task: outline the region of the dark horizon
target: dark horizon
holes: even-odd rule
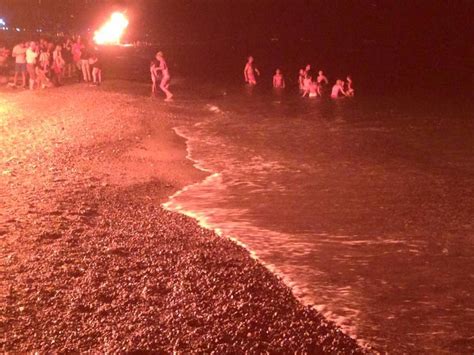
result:
[[[379,80],[404,87],[414,80],[422,90],[438,85],[457,92],[459,86],[470,91],[473,83],[471,59],[474,55],[470,40],[472,36],[470,17],[474,10],[473,1],[439,2],[413,1],[389,2],[380,0],[345,2],[263,0],[259,1],[241,0],[218,1],[208,0],[185,0],[181,1],[161,0],[37,0],[34,5],[30,0],[3,0],[0,4],[0,17],[23,26],[40,26],[50,32],[81,33],[90,35],[113,10],[125,11],[130,20],[130,26],[125,37],[126,41],[147,41],[158,44],[169,52],[171,65],[192,71],[196,67],[190,61],[206,67],[215,66],[219,74],[237,70],[238,63],[251,54],[272,73],[277,65],[291,71],[308,62],[329,70],[336,75],[354,74],[358,82],[369,88]],[[190,58],[182,58],[183,53],[194,53]],[[0,31],[0,42],[5,34]],[[36,37],[43,35],[35,32]]]
[[[324,44],[330,43],[345,47],[356,47],[361,44],[375,43],[381,46],[428,46],[439,45],[446,48],[464,50],[468,49],[472,32],[469,19],[474,7],[472,1],[462,0],[451,2],[404,1],[392,2],[377,0],[362,0],[351,2],[334,1],[330,2],[300,0],[291,2],[279,0],[231,0],[219,2],[212,0],[184,0],[180,1],[160,0],[35,0],[1,0],[0,5],[0,17],[19,27],[43,26],[49,30],[70,28],[75,31],[85,31],[103,20],[112,10],[124,10],[131,19],[131,32],[134,37],[146,32],[155,35],[157,39],[188,39],[197,41],[233,40],[256,41],[277,38],[283,40],[314,39]]]

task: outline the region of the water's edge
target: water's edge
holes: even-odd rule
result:
[[[205,167],[203,162],[194,158],[192,154],[192,148],[190,144],[190,138],[180,131],[179,127],[172,127],[175,134],[184,139],[186,147],[186,157],[193,165],[193,167],[208,174],[204,179],[195,183],[188,185],[169,196],[168,201],[162,204],[162,208],[171,212],[176,212],[196,220],[199,226],[207,230],[211,230],[219,236],[230,240],[246,250],[251,258],[257,261],[284,283],[291,291],[293,295],[302,305],[311,307],[320,314],[327,320],[335,324],[342,332],[355,340],[360,347],[367,349],[371,349],[370,343],[366,340],[358,338],[357,333],[351,328],[343,324],[338,316],[331,312],[325,309],[325,305],[318,305],[315,300],[306,296],[302,290],[287,275],[282,272],[273,264],[264,261],[251,249],[236,236],[225,233],[218,227],[208,222],[208,218],[202,213],[195,211],[186,210],[182,205],[175,203],[175,199],[180,195],[198,185],[204,184],[210,180],[219,178],[222,174],[213,171]]]

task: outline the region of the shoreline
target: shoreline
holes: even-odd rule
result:
[[[172,128],[177,135],[185,141],[187,154],[185,158],[192,162],[194,168],[208,174],[202,180],[195,182],[180,189],[171,195],[165,203],[162,203],[162,207],[168,211],[178,213],[190,218],[196,220],[199,226],[216,234],[220,237],[228,239],[246,251],[252,259],[258,262],[279,279],[284,285],[290,289],[293,295],[303,306],[312,308],[316,312],[323,315],[324,318],[333,323],[347,335],[356,341],[359,346],[365,349],[370,349],[372,348],[369,342],[363,339],[358,338],[356,332],[350,327],[345,325],[340,321],[340,317],[329,311],[323,312],[325,305],[319,305],[315,303],[317,300],[308,297],[305,292],[298,287],[297,283],[284,273],[280,271],[276,265],[266,262],[259,257],[256,251],[255,251],[236,236],[224,233],[220,228],[214,226],[208,222],[206,216],[188,210],[184,210],[180,204],[173,206],[174,199],[194,186],[205,184],[209,180],[222,176],[221,173],[213,171],[204,167],[202,162],[193,158],[189,140],[191,139],[184,134],[176,127]]]
[[[283,281],[252,258],[248,250],[199,226],[196,220],[163,210],[162,204],[173,194],[206,177],[194,168],[183,152],[185,143],[170,129],[178,113],[171,107],[145,97],[114,93],[114,85],[141,86],[124,82],[112,82],[99,89],[76,85],[42,92],[0,93],[0,100],[6,115],[1,127],[6,156],[2,162],[2,197],[6,206],[1,216],[2,264],[2,306],[5,310],[2,321],[5,335],[1,351],[70,351],[74,350],[117,351],[149,350],[164,351],[218,351],[222,352],[303,351],[314,353],[363,353],[356,343],[314,310],[302,305]],[[51,101],[64,103],[57,111],[49,106]]]

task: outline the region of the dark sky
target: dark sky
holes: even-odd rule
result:
[[[457,86],[459,81],[474,83],[473,67],[474,59],[472,16],[474,12],[474,0],[261,0],[0,0],[0,16],[15,26],[33,27],[40,26],[54,33],[56,29],[74,32],[83,32],[90,28],[92,32],[115,10],[126,11],[130,19],[130,26],[127,32],[128,40],[149,40],[166,49],[174,61],[193,57],[188,66],[195,68],[197,57],[206,56],[208,60],[202,62],[205,66],[222,64],[224,72],[234,56],[240,60],[251,53],[271,67],[275,63],[302,65],[301,60],[320,64],[334,72],[343,68],[372,82],[381,79],[388,82],[404,79],[408,82],[415,76],[425,81],[446,86]],[[269,49],[268,44],[272,38],[279,38],[278,44]],[[171,53],[171,49],[181,45],[181,52]],[[191,46],[201,43],[200,48]]]
[[[400,44],[430,46],[438,44],[453,47],[466,45],[473,34],[470,23],[474,9],[474,0],[455,0],[451,1],[427,0],[423,1],[411,0],[337,0],[327,1],[305,0],[89,0],[0,0],[0,13],[12,22],[25,26],[41,21],[46,28],[55,26],[84,28],[93,27],[103,19],[110,9],[119,8],[127,9],[132,20],[132,32],[136,34],[146,32],[152,33],[162,39],[183,40],[252,40],[256,41],[273,37],[290,40],[303,38],[334,43],[345,46],[354,45],[361,41],[376,41],[381,45],[395,46]]]
[[[414,43],[421,45],[468,43],[468,33],[474,33],[471,29],[471,23],[474,7],[474,0],[441,1],[437,0],[416,1],[392,0],[327,1],[277,0],[170,0],[164,1],[141,1],[149,4],[149,11],[141,12],[141,17],[146,18],[145,24],[174,36],[189,37],[203,39],[264,39],[274,36],[291,40],[305,38],[336,43],[343,45],[354,44],[360,41],[375,41],[387,45],[398,45],[402,43]]]

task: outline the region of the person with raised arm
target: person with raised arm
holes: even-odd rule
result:
[[[352,97],[354,97],[355,93],[355,91],[352,85],[353,85],[353,82],[350,76],[347,76],[346,78],[347,82],[346,91],[347,96]]]

